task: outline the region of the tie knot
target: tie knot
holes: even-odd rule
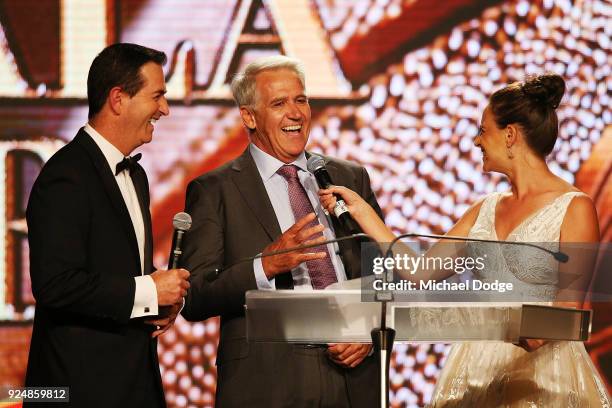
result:
[[[116,169],[115,175],[117,175],[123,171],[124,170],[128,170],[130,174],[136,169],[137,163],[143,155],[140,153],[137,154],[131,157],[125,157],[122,161],[117,164]]]
[[[290,180],[294,180],[298,179],[298,178],[297,174],[298,170],[297,166],[293,165],[282,165],[277,171],[277,173],[283,177],[288,181]]]

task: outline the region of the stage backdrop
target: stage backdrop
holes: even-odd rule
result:
[[[552,71],[565,77],[568,90],[560,108],[561,133],[549,162],[554,172],[589,193],[597,204],[605,241],[612,239],[611,217],[612,117],[610,98],[612,91],[611,63],[612,7],[606,0],[509,0],[450,0],[435,2],[425,0],[0,0],[0,176],[0,233],[5,243],[0,248],[0,386],[23,384],[34,305],[30,287],[24,211],[32,183],[44,162],[86,123],[86,74],[94,55],[107,45],[117,41],[138,43],[165,51],[171,59],[165,68],[172,114],[157,123],[154,142],[140,148],[151,185],[156,265],[164,266],[169,247],[172,215],[183,209],[185,186],[191,179],[239,155],[248,142],[226,84],[234,72],[259,55],[281,53],[304,61],[314,117],[309,149],[360,163],[367,168],[387,223],[397,232],[444,233],[481,195],[509,188],[503,177],[481,172],[481,152],[472,145],[488,96],[502,85],[530,74]],[[218,333],[217,319],[189,325],[179,317],[175,328],[160,338],[159,352],[166,394],[170,407],[213,406],[216,379],[215,358]],[[443,345],[395,346],[390,380],[393,406],[421,406],[429,400],[448,348]],[[588,347],[597,367],[610,377],[612,354],[611,310],[595,303],[595,333]]]

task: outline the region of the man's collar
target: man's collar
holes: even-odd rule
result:
[[[88,123],[84,127],[85,132],[87,132],[91,137],[102,152],[114,174],[116,165],[124,159],[124,155],[111,143],[98,132]]]
[[[263,151],[250,142],[249,149],[250,152],[263,180],[268,180],[276,173],[279,168],[286,164],[285,163]],[[304,152],[303,151],[296,160],[290,164],[297,166],[299,170],[307,171],[307,160]]]

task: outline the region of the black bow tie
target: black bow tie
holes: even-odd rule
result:
[[[139,161],[143,154],[139,153],[131,157],[125,157],[121,162],[117,164],[116,169],[115,175],[117,175],[122,172],[122,171],[127,169],[130,173],[130,174],[135,170],[137,166],[137,162]]]

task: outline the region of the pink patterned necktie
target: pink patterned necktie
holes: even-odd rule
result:
[[[312,205],[308,198],[306,191],[300,182],[297,175],[298,168],[293,165],[284,165],[276,172],[280,175],[285,178],[288,184],[288,193],[290,203],[296,222],[308,214],[314,212]],[[314,289],[323,289],[333,283],[337,282],[336,274],[326,244],[309,249],[309,251],[316,252],[327,252],[327,257],[320,259],[305,261],[307,266],[312,285]],[[312,227],[320,224],[316,218],[306,227]],[[311,239],[317,238],[314,235]]]

